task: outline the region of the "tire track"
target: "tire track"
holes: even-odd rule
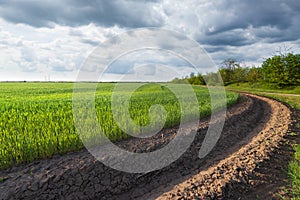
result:
[[[247,144],[223,160],[207,169],[193,176],[172,188],[171,190],[160,195],[157,199],[207,199],[205,198],[214,199],[242,199],[242,197],[237,197],[235,193],[241,193],[241,191],[247,191],[252,184],[249,180],[255,168],[257,168],[264,160],[268,160],[273,151],[284,141],[283,136],[288,130],[288,126],[291,122],[291,112],[286,106],[274,100],[267,98],[254,95],[247,95],[268,103],[271,109],[270,112],[270,117],[262,130],[257,133],[256,128],[248,135],[256,135],[251,139],[246,137],[242,143],[246,142]],[[149,199],[154,198],[150,194]]]
[[[187,151],[176,161],[163,169],[145,174],[130,174],[114,170],[95,160],[86,150],[61,156],[56,156],[51,159],[42,160],[5,170],[0,171],[0,177],[4,177],[5,181],[0,184],[0,199],[153,199],[158,198],[162,199],[199,198],[213,198],[230,197],[230,191],[235,187],[247,187],[247,177],[256,166],[265,159],[272,150],[282,139],[282,135],[287,129],[287,124],[290,118],[290,112],[285,106],[273,100],[253,95],[246,95],[242,101],[227,110],[226,122],[218,143],[209,155],[203,159],[198,159],[198,152],[200,148],[209,124],[209,119],[202,119],[195,139]],[[150,152],[166,144],[176,135],[176,128],[164,130],[152,138],[146,139],[129,139],[116,144],[132,152]],[[265,143],[272,138],[272,142]]]

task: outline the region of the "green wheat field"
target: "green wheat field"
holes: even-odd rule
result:
[[[63,154],[72,151],[76,151],[84,148],[83,144],[75,130],[72,108],[72,100],[74,83],[35,83],[31,82],[23,83],[3,83],[0,83],[0,111],[1,115],[0,120],[0,169],[4,169],[11,166],[41,158],[48,158],[55,154]],[[179,124],[181,117],[181,110],[179,102],[175,95],[169,90],[166,83],[160,84],[150,83],[140,87],[134,91],[130,99],[129,110],[130,115],[136,125],[145,126],[150,122],[149,111],[150,106],[158,104],[162,105],[166,111],[166,120],[164,127],[172,127]],[[111,110],[111,99],[115,84],[113,83],[99,83],[96,90],[95,101],[96,114],[102,129],[110,140],[115,141],[130,137],[122,131],[115,122]],[[210,95],[207,88],[196,86],[192,86],[195,92],[199,106],[199,110],[191,110],[191,113],[200,111],[200,116],[204,117],[211,114],[211,108]],[[230,106],[237,102],[238,96],[236,93],[226,92],[227,100],[227,106]],[[189,102],[189,95],[181,92],[185,101]],[[215,106],[213,110],[220,109],[220,106]],[[126,93],[126,88],[122,92]],[[125,83],[128,84],[137,84],[135,83]]]

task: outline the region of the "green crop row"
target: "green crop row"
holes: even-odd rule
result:
[[[50,157],[55,154],[63,154],[67,152],[79,150],[83,148],[83,144],[75,129],[72,105],[73,83],[0,83],[0,111],[1,115],[0,120],[0,170],[20,163],[32,161],[36,159]],[[168,89],[167,84],[162,85],[158,84],[148,84],[141,87],[134,92],[130,98],[129,105],[129,116],[115,110],[124,127],[120,129],[113,116],[111,102],[114,83],[102,83],[97,86],[95,98],[95,108],[97,119],[102,130],[110,140],[115,141],[130,137],[123,130],[129,130],[134,134],[141,134],[139,127],[148,126],[151,122],[151,118],[149,114],[149,109],[154,105],[162,105],[166,112],[152,114],[158,127],[162,118],[162,113],[166,115],[163,127],[171,127],[177,125],[181,120],[181,109],[179,101],[173,93]],[[199,104],[198,109],[190,109],[185,116],[187,120],[191,119],[200,111],[201,118],[211,113],[211,108],[210,95],[207,88],[193,87]],[[238,100],[238,94],[227,92],[227,105],[232,105]],[[182,92],[182,98],[186,106],[190,106],[191,97],[189,93]],[[125,100],[119,97],[117,104],[122,107]],[[82,105],[82,112],[87,116],[91,114]],[[130,117],[136,126],[127,125],[127,121]],[[86,133],[83,137],[93,138],[92,129],[90,133]],[[221,105],[215,105],[214,110],[220,109]],[[89,125],[88,118],[82,124]],[[127,94],[126,87],[121,93]],[[88,93],[83,90],[83,96]]]

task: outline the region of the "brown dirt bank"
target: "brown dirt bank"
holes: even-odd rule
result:
[[[279,102],[262,97],[247,95],[244,100],[227,110],[226,122],[219,141],[211,153],[203,159],[198,159],[198,152],[200,148],[209,124],[209,119],[202,120],[194,142],[186,152],[176,161],[163,169],[145,174],[130,174],[114,170],[97,161],[85,150],[78,152],[39,161],[6,170],[0,171],[0,177],[4,177],[4,181],[0,185],[0,199],[152,199],[156,198],[167,199],[173,199],[186,198],[190,199],[215,198],[235,198],[238,190],[241,194],[251,186],[250,176],[264,160],[268,160],[272,153],[284,140],[283,136],[288,129],[288,125],[291,121],[289,109]],[[130,151],[139,152],[149,152],[161,147],[170,141],[176,133],[176,128],[165,130],[150,139],[132,139],[123,141],[117,144]]]
[[[277,159],[277,166],[269,166],[269,170],[265,168],[263,173],[260,169],[263,165],[268,166],[268,161],[271,159],[276,160],[276,154],[285,141],[285,136],[290,124],[292,123],[290,110],[284,105],[276,101],[264,97],[260,97],[253,95],[248,95],[262,100],[270,105],[270,119],[263,125],[263,129],[258,132],[254,130],[248,134],[250,135],[254,134],[255,136],[247,141],[247,144],[244,145],[231,155],[214,165],[189,178],[158,197],[158,199],[186,199],[207,199],[205,198],[214,199],[272,199],[276,198],[275,194],[272,187],[276,185],[274,184],[264,185],[264,181],[260,180],[259,173],[265,177],[273,172],[272,170],[281,166]],[[245,139],[240,142],[244,142],[248,139]]]

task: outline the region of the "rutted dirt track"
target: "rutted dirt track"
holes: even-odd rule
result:
[[[237,191],[245,191],[251,184],[249,178],[256,167],[270,156],[275,148],[284,141],[283,136],[287,131],[291,120],[291,112],[286,106],[274,100],[253,95],[246,95],[238,104],[227,110],[226,122],[220,138],[217,144],[210,154],[203,159],[198,159],[198,153],[208,127],[209,120],[205,119],[201,121],[195,140],[188,150],[176,161],[163,169],[145,174],[131,174],[117,171],[107,167],[93,158],[86,150],[78,152],[43,160],[6,170],[0,171],[0,177],[4,177],[5,181],[0,184],[0,199],[156,199],[203,199],[210,198],[237,199]],[[152,151],[168,143],[176,135],[176,128],[165,130],[150,139],[132,139],[120,142],[118,145],[130,151],[137,152],[147,152]]]

